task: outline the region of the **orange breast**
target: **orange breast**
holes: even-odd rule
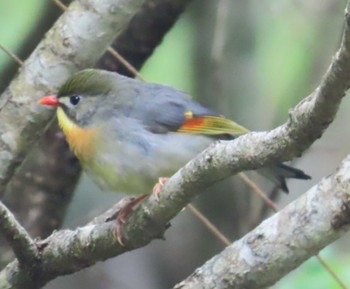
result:
[[[75,128],[65,133],[66,135],[67,141],[69,144],[71,148],[77,156],[78,158],[82,159],[86,159],[93,156],[95,154],[96,148],[94,139],[95,133],[96,132],[92,129],[87,129]]]
[[[96,129],[90,128],[81,128],[71,120],[68,117],[64,112],[62,108],[59,107],[57,110],[57,115],[59,124],[63,131],[66,137],[67,141],[69,145],[76,155],[81,161],[86,161],[90,158],[94,156],[96,152]]]

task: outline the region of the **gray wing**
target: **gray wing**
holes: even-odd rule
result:
[[[217,113],[191,100],[188,95],[180,91],[165,85],[145,83],[144,91],[139,95],[132,113],[134,117],[139,119],[144,124],[146,128],[155,133],[166,133],[170,131],[177,131],[182,126],[186,119],[186,113],[191,113],[195,116],[203,116],[207,115],[216,116],[220,116]]]

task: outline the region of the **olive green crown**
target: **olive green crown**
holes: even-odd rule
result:
[[[85,69],[75,74],[66,81],[61,87],[57,95],[57,98],[67,96],[76,95],[92,96],[107,93],[109,90],[114,79],[113,74],[99,70],[93,69]]]

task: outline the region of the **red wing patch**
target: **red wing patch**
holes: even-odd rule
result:
[[[186,119],[182,125],[177,131],[182,133],[205,134],[214,135],[227,134],[243,134],[249,132],[248,130],[227,118],[219,116],[206,115],[204,116],[194,116],[192,112],[186,112],[185,115]]]
[[[196,117],[198,118],[187,119],[183,124],[180,129],[188,129],[186,130],[197,129],[203,127],[205,127],[205,123],[206,123],[205,117]]]

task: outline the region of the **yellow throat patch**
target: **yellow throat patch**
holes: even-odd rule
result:
[[[81,128],[69,118],[61,107],[57,107],[57,116],[59,125],[62,129],[66,137],[68,143],[71,148],[79,159],[82,161],[86,160],[94,155],[96,151],[96,143],[94,140],[96,133],[96,129],[86,128]]]

